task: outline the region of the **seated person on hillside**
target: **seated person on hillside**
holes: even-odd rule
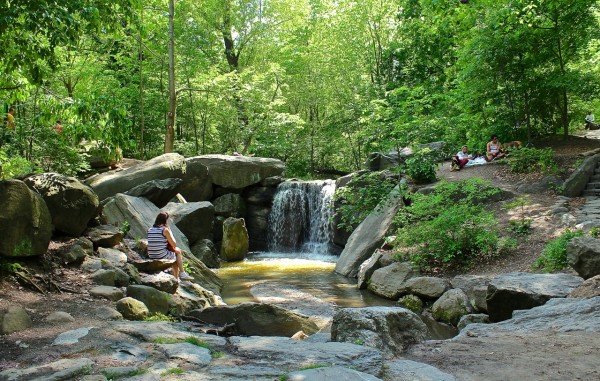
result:
[[[487,143],[486,151],[487,155],[487,160],[490,161],[503,158],[506,154],[501,150],[502,146],[500,142],[498,141],[498,137],[494,134],[491,141]]]
[[[460,151],[453,157],[451,167],[451,171],[460,170],[469,162],[469,160],[473,159],[472,155],[468,153],[468,149],[466,145],[463,145],[461,151]]]
[[[586,116],[585,119],[585,129],[588,130],[593,130],[597,129],[598,126],[595,123],[595,118],[591,111],[588,111]]]
[[[183,270],[182,254],[181,249],[176,246],[176,242],[168,225],[168,218],[169,216],[167,212],[160,212],[156,218],[153,226],[148,229],[148,255],[150,259],[161,260],[174,260],[175,262],[173,266],[173,276],[178,279],[188,280],[192,278]]]

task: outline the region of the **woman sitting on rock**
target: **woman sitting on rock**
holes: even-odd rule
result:
[[[169,216],[167,212],[160,212],[156,218],[153,226],[148,229],[148,255],[150,259],[157,260],[174,260],[176,261],[173,267],[173,275],[179,279],[192,279],[183,269],[183,265],[181,249],[176,246],[176,242],[168,225],[168,218]]]

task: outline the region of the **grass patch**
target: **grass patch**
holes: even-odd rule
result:
[[[157,337],[159,338],[155,338],[152,342],[155,344],[173,344],[182,343],[183,341],[179,339],[170,338],[166,337]]]
[[[184,372],[184,370],[180,368],[170,368],[161,374],[161,376],[165,376],[173,374],[183,374]]]
[[[173,317],[160,313],[156,313],[151,316],[144,318],[144,321],[153,322],[159,321],[176,322],[177,320]]]
[[[568,242],[575,237],[579,237],[585,234],[581,231],[572,231],[568,229],[558,237],[549,241],[542,251],[542,254],[537,259],[533,266],[534,268],[550,272],[562,270],[568,266],[567,253],[566,254]]]

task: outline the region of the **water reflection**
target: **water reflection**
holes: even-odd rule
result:
[[[224,282],[223,299],[228,305],[246,302],[266,302],[278,304],[285,308],[289,308],[301,313],[321,318],[331,318],[335,307],[396,306],[395,301],[379,297],[366,290],[361,290],[356,287],[356,282],[334,272],[336,256],[323,254],[262,252],[250,254],[244,262],[223,263],[217,274]],[[436,322],[432,319],[423,318],[429,329],[429,339],[444,339],[456,335],[456,329]],[[294,254],[294,258],[288,257]]]

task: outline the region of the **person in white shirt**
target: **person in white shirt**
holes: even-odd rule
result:
[[[465,144],[462,148],[453,159],[452,162],[451,167],[451,171],[459,170],[463,168],[473,157],[472,155],[468,153],[468,148]]]
[[[586,116],[585,119],[585,129],[587,129],[591,130],[596,129],[597,125],[595,124],[595,120],[594,116],[591,111],[588,111]]]

